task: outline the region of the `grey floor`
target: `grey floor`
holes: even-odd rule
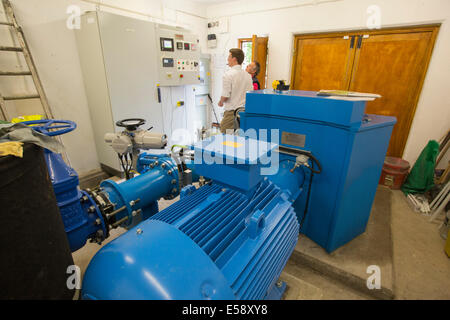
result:
[[[377,192],[366,232],[330,254],[302,234],[288,264],[283,272],[282,277],[289,285],[284,299],[400,299],[450,299],[450,260],[444,252],[445,241],[439,234],[440,219],[430,223],[428,217],[416,213],[410,209],[401,191],[393,191],[384,187],[379,187]],[[366,281],[370,275],[366,272],[369,265],[378,265],[381,271],[381,288],[368,290]]]
[[[395,282],[396,297],[399,299],[450,299],[450,260],[444,251],[446,241],[439,235],[438,228],[443,219],[437,219],[433,222],[429,222],[429,217],[424,216],[414,212],[408,206],[402,193],[398,191],[393,193],[392,212],[394,213],[392,218],[393,236]]]
[[[288,287],[283,298],[288,300],[331,299],[437,299],[450,299],[450,260],[444,252],[445,241],[440,235],[438,229],[441,220],[430,223],[426,217],[412,211],[401,192],[379,187],[366,233],[329,255],[304,236],[300,237],[297,247],[282,274],[281,279],[287,283]],[[127,230],[119,228],[111,231],[111,237],[101,246],[90,243],[73,254],[74,261],[81,269],[83,275],[91,259],[100,248]],[[382,276],[382,289],[368,290],[365,283],[367,277],[366,270],[368,264],[380,264]],[[178,199],[169,201],[161,200],[159,204],[161,210]]]

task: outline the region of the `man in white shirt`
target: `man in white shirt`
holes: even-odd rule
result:
[[[222,133],[226,133],[226,130],[234,130],[234,113],[237,108],[245,106],[246,92],[253,90],[253,85],[251,76],[249,73],[242,69],[242,63],[244,59],[244,52],[240,49],[235,48],[229,50],[228,63],[231,69],[226,72],[223,77],[223,86],[221,98],[218,104],[219,107],[225,107],[224,115],[220,125],[220,129]]]

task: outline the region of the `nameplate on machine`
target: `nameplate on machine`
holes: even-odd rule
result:
[[[286,144],[299,147],[304,147],[305,145],[305,143],[306,135],[292,133],[283,131],[282,133],[281,142],[282,144]]]

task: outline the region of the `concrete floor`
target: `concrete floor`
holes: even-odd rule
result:
[[[342,247],[329,254],[302,234],[292,256],[282,275],[282,279],[287,282],[289,289],[285,295],[285,299],[331,299],[335,300],[348,299],[450,299],[450,260],[444,252],[445,240],[440,236],[438,228],[443,219],[430,223],[428,217],[419,214],[410,209],[401,191],[393,191],[384,187],[379,187],[374,203],[366,232]],[[381,268],[381,289],[368,289],[366,283],[370,275],[366,273],[367,267],[373,264]]]
[[[344,284],[368,296],[381,299],[392,299],[394,295],[394,281],[393,252],[391,224],[391,208],[392,204],[391,197],[392,193],[390,189],[380,187],[376,194],[365,232],[339,248],[329,253],[306,236],[302,234],[290,259],[292,263],[316,271],[334,282]],[[379,267],[381,288],[369,290],[367,286],[367,278],[371,275],[366,272],[369,266]]]
[[[450,260],[444,251],[446,241],[439,235],[439,226],[443,219],[443,215],[438,219],[433,222],[429,222],[429,217],[416,213],[410,209],[403,195],[400,191],[394,191],[392,197],[392,210],[393,214],[392,219],[395,282],[395,287],[396,299],[450,299]]]
[[[444,252],[445,240],[440,237],[438,230],[441,219],[431,224],[428,218],[412,211],[400,191],[392,191],[381,186],[378,190],[368,227],[365,233],[338,250],[338,254],[323,254],[318,246],[302,235],[295,251],[280,277],[289,285],[283,297],[289,300],[309,300],[325,299],[330,300],[391,299],[450,299],[450,260]],[[89,243],[84,247],[73,254],[74,261],[81,269],[83,275],[91,259],[100,248],[126,231],[119,227],[111,232],[111,237],[101,246]],[[365,274],[368,264],[379,264],[382,271],[382,290],[376,291],[367,289],[365,282],[369,275]],[[160,200],[159,205],[161,210],[179,199],[169,201]],[[312,259],[302,259],[306,254]],[[373,248],[373,255],[368,254]],[[377,215],[374,210],[379,210]]]

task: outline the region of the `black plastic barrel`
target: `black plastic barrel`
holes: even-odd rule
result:
[[[72,299],[75,292],[67,287],[67,268],[74,264],[62,221],[47,169],[42,148],[32,144],[24,144],[23,158],[11,156],[0,157],[0,294],[0,299]]]

